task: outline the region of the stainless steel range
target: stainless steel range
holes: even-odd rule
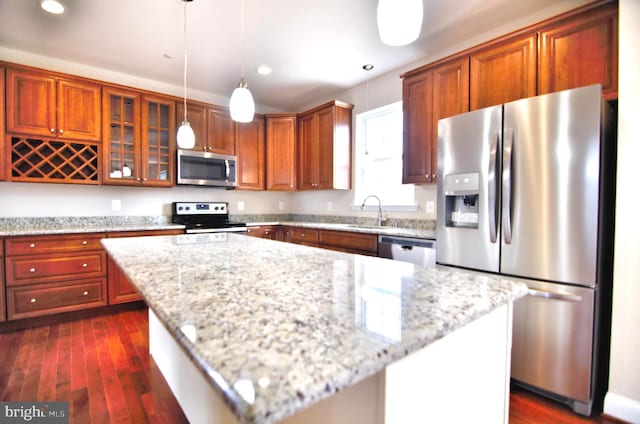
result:
[[[177,224],[185,225],[187,234],[204,233],[237,232],[246,232],[247,228],[245,223],[230,222],[229,218],[228,207],[228,202],[172,202],[172,215],[171,222]]]

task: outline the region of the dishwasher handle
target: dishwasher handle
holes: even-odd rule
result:
[[[378,242],[391,244],[400,245],[403,250],[412,250],[414,247],[418,247],[434,249],[436,248],[435,242],[434,240],[410,238],[389,236],[379,236]]]

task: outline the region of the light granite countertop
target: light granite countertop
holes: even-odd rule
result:
[[[0,237],[9,236],[42,235],[62,234],[115,232],[132,231],[167,230],[180,230],[185,228],[184,226],[170,223],[162,216],[147,217],[143,216],[118,216],[110,217],[40,217],[18,218],[0,218]]]
[[[445,268],[424,268],[408,263],[345,253],[228,233],[220,233],[101,240],[104,246],[144,297],[149,306],[242,423],[273,423],[291,415],[382,370],[387,366],[502,305],[525,295],[527,286],[498,276],[481,275]],[[246,394],[247,385],[251,387],[251,396]]]

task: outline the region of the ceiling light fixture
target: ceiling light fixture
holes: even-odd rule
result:
[[[406,45],[416,40],[420,34],[423,20],[423,0],[378,0],[377,21],[380,38],[383,43],[392,46],[401,46]]]
[[[237,122],[247,123],[252,121],[255,113],[255,106],[253,97],[244,80],[244,0],[241,0],[241,21],[240,25],[241,33],[241,79],[238,85],[233,92],[230,101],[230,111],[232,119]]]
[[[265,65],[260,65],[256,70],[257,73],[261,75],[270,75],[272,71],[272,70],[269,66]]]
[[[365,109],[364,113],[369,111],[369,75],[367,75],[365,90]],[[374,69],[374,65],[369,63],[362,66],[362,69],[368,72],[367,73]],[[367,155],[369,154],[368,149],[367,137],[364,137],[365,143],[365,153],[363,154]]]
[[[41,8],[50,13],[55,14],[61,14],[64,12],[65,8],[64,4],[60,1],[56,0],[39,0]]]
[[[184,103],[184,119],[177,131],[177,136],[176,136],[178,147],[182,149],[192,149],[195,145],[195,135],[187,119],[187,105],[186,101],[187,97],[187,61],[188,57],[187,52],[187,3],[193,0],[182,0],[184,3],[184,64],[183,79],[184,95],[183,99]]]

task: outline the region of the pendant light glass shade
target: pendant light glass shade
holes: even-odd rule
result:
[[[192,149],[195,145],[195,134],[188,121],[183,121],[178,129],[177,134],[177,143],[179,148],[184,149]]]
[[[230,112],[231,116],[234,121],[244,123],[251,122],[253,119],[255,111],[255,106],[253,96],[242,79],[233,92],[230,101]]]
[[[40,0],[40,2],[41,8],[50,13],[55,14],[60,14],[64,12],[65,8],[64,4],[60,1],[56,0]]]
[[[378,0],[377,21],[380,38],[383,43],[392,46],[400,46],[409,44],[417,39],[420,35],[423,19],[423,0]]]

